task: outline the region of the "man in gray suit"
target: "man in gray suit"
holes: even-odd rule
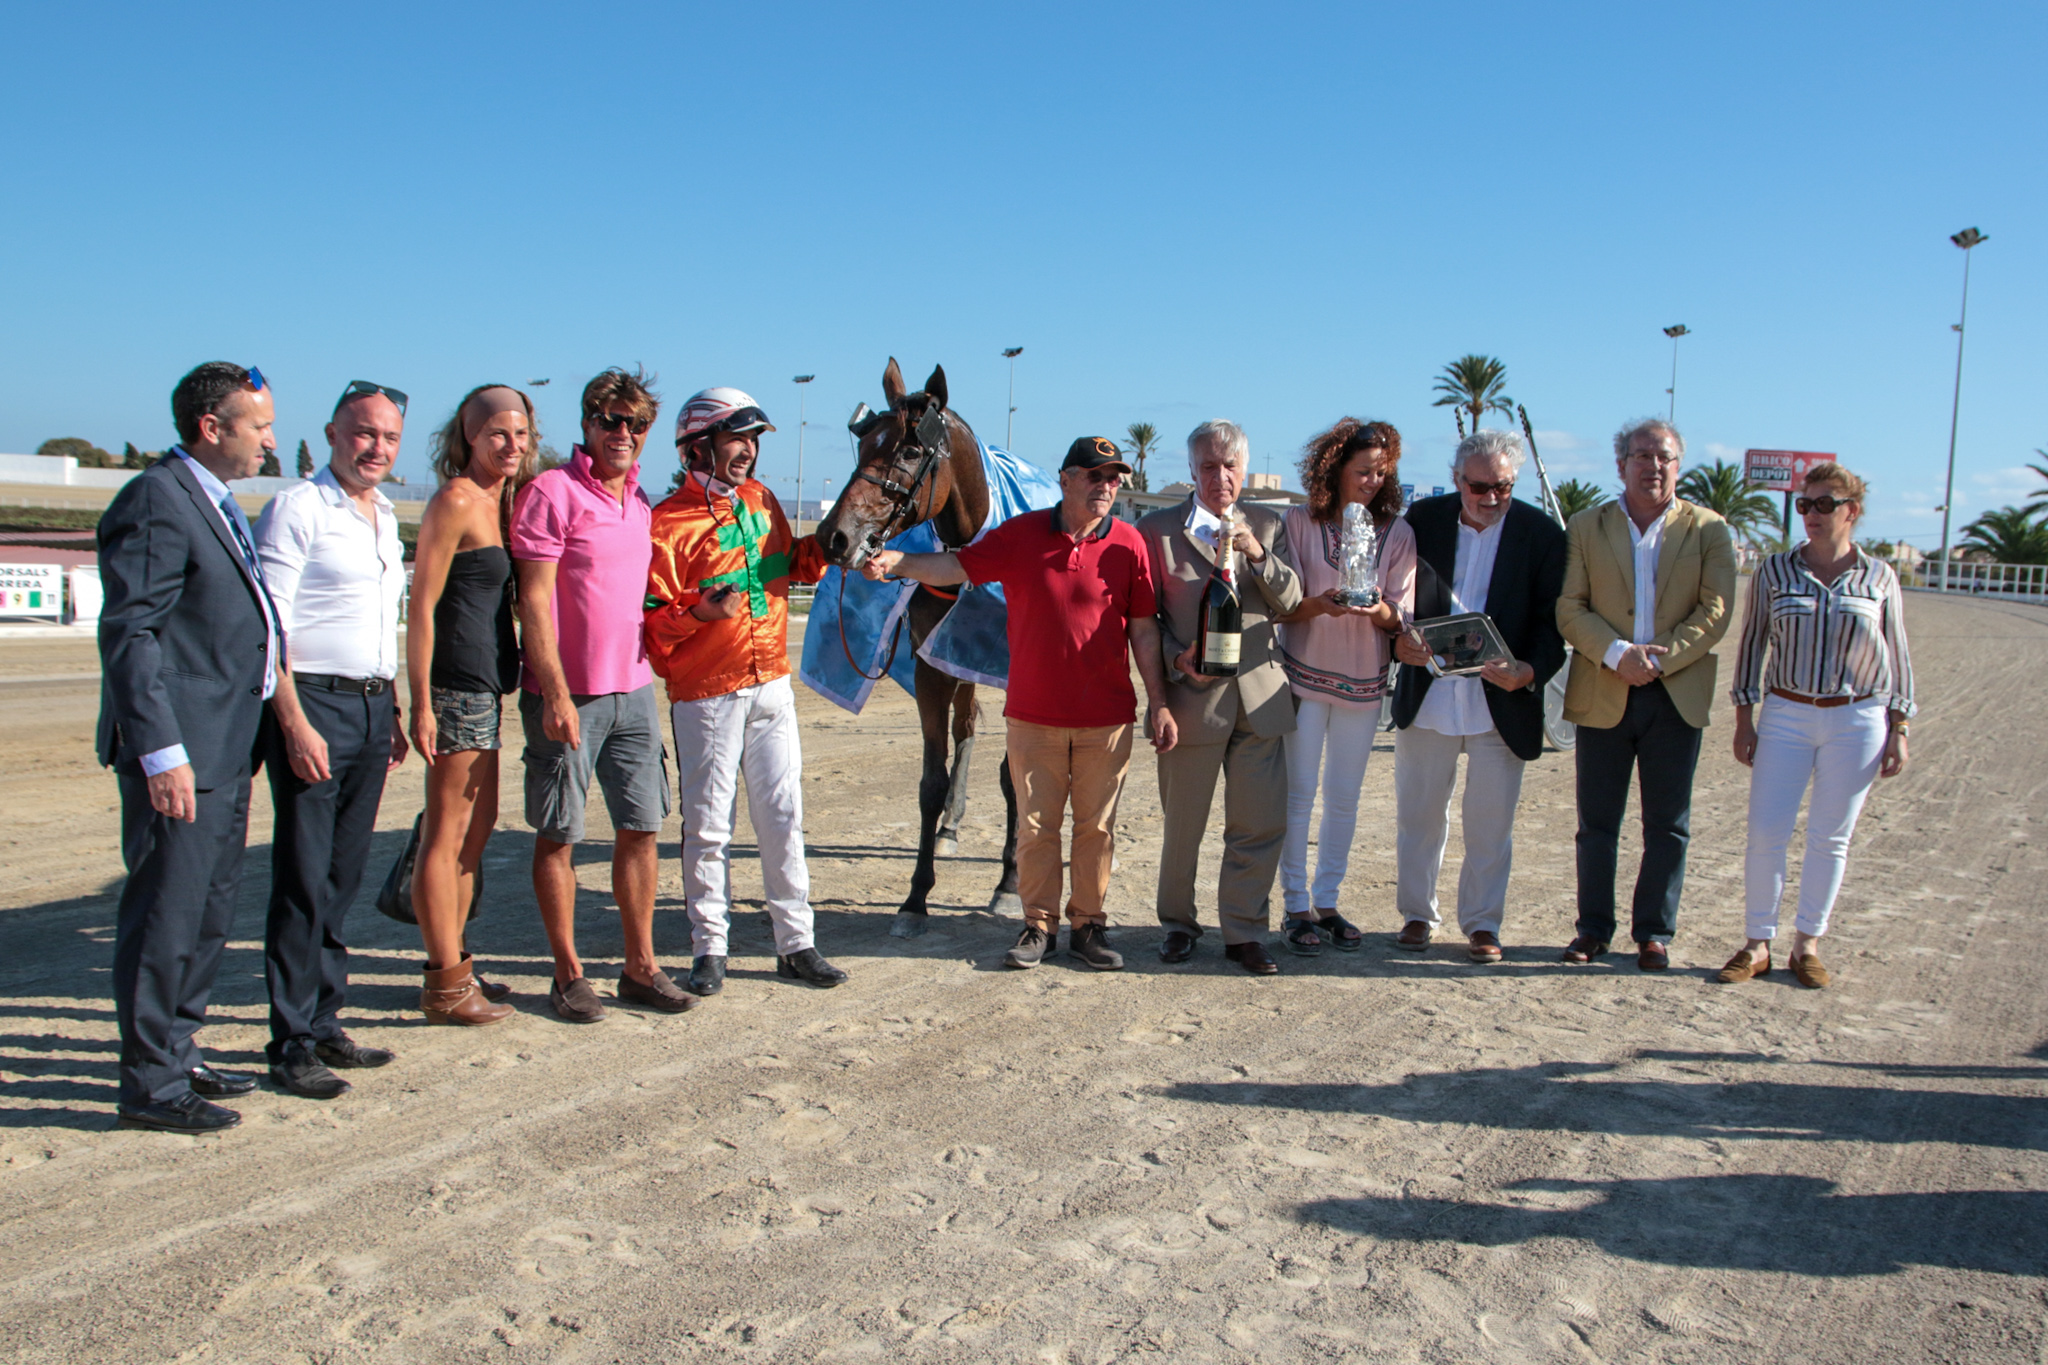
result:
[[[1224,852],[1218,892],[1218,916],[1227,957],[1255,975],[1277,975],[1278,967],[1264,945],[1270,922],[1269,900],[1285,838],[1287,783],[1283,737],[1294,729],[1294,706],[1279,659],[1274,622],[1300,605],[1302,590],[1279,515],[1267,508],[1236,505],[1248,465],[1247,437],[1233,422],[1203,422],[1187,439],[1194,491],[1186,503],[1154,511],[1137,522],[1152,559],[1164,656],[1168,661],[1165,700],[1178,729],[1179,743],[1157,755],[1164,824],[1156,911],[1166,931],[1159,954],[1165,963],[1186,962],[1200,933],[1195,902],[1195,872],[1219,773],[1225,781]],[[1212,678],[1197,672],[1195,652],[1204,592],[1226,537],[1236,552],[1235,584],[1242,604],[1243,634],[1236,677]]]
[[[122,804],[122,848],[128,874],[119,902],[113,986],[121,1037],[118,1105],[121,1124],[190,1133],[235,1126],[240,1115],[209,1101],[253,1091],[255,1078],[218,1072],[206,1064],[195,1041],[234,913],[263,705],[274,689],[284,647],[245,514],[228,493],[227,481],[254,475],[274,448],[272,395],[259,371],[212,361],[184,376],[171,397],[180,446],[121,490],[98,525],[98,553],[106,598],[98,630],[104,682],[96,748],[101,763],[115,767]]]

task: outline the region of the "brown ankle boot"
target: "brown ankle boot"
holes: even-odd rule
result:
[[[488,1002],[479,990],[474,977],[470,957],[466,954],[456,966],[439,969],[424,968],[424,985],[421,998],[421,1007],[430,1023],[476,1026],[498,1022],[514,1012],[511,1006]]]

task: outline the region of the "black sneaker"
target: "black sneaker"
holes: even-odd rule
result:
[[[689,993],[701,998],[719,993],[724,985],[727,963],[727,955],[702,955],[694,958],[687,985]]]
[[[1049,932],[1034,925],[1027,924],[1017,942],[1004,958],[1004,965],[1011,968],[1028,969],[1037,966],[1047,953],[1056,948],[1057,928]]]
[[[1097,971],[1120,971],[1124,965],[1122,955],[1110,947],[1106,932],[1106,925],[1098,923],[1087,923],[1074,926],[1069,934],[1069,953]]]

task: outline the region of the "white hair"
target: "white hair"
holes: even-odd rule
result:
[[[1195,462],[1199,448],[1210,443],[1227,455],[1240,470],[1249,466],[1248,438],[1240,426],[1224,419],[1214,419],[1203,423],[1189,434],[1186,443],[1191,470]]]
[[[1467,462],[1476,458],[1492,459],[1504,458],[1508,461],[1510,478],[1518,476],[1525,459],[1523,439],[1508,430],[1485,429],[1476,432],[1461,441],[1456,449],[1451,465],[1453,475],[1463,475]]]
[[[1662,432],[1670,437],[1681,459],[1685,453],[1685,441],[1678,429],[1667,420],[1648,417],[1625,424],[1615,435],[1613,445],[1617,461],[1625,461],[1631,452],[1631,447],[1635,437],[1646,432]]]

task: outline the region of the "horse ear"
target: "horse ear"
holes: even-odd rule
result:
[[[942,366],[935,366],[934,370],[926,382],[923,389],[942,409],[948,405],[948,394],[946,378]]]
[[[883,391],[891,410],[898,408],[907,392],[900,368],[895,358],[891,357],[888,362],[882,378]]]

